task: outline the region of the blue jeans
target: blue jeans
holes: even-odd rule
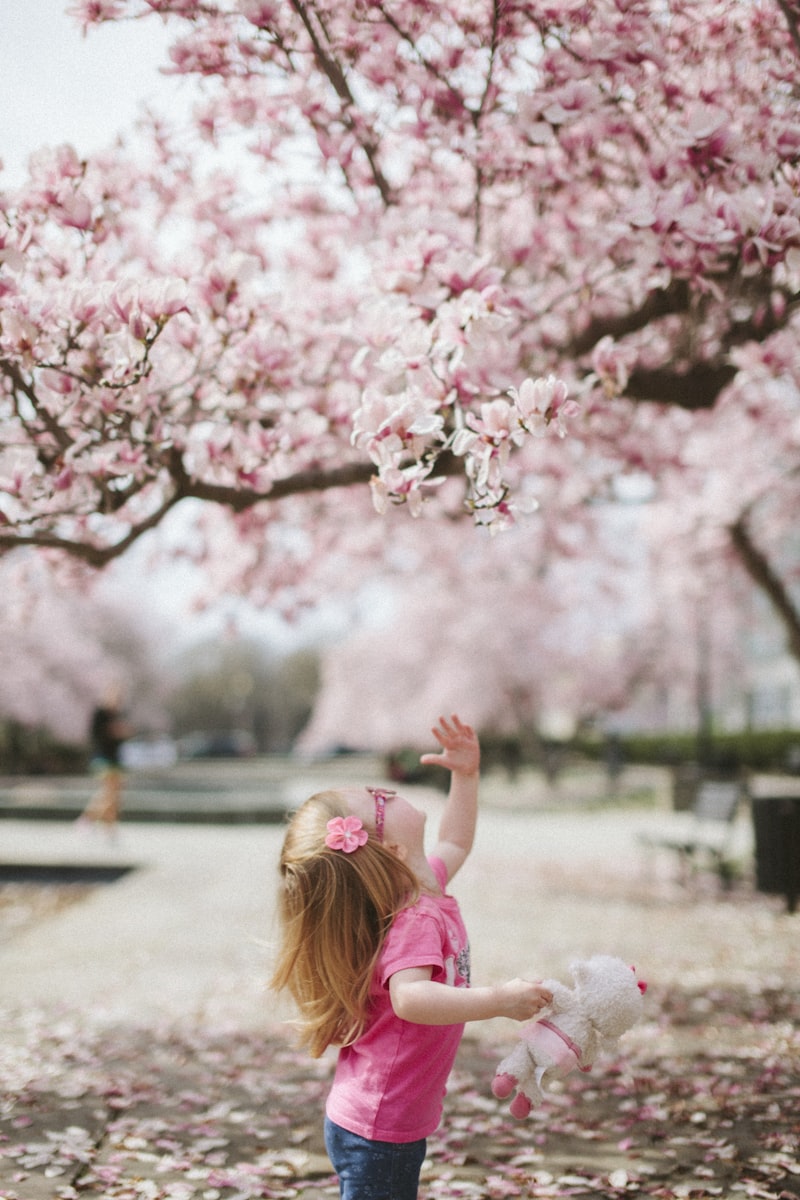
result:
[[[324,1130],[326,1149],[339,1179],[341,1200],[417,1200],[420,1172],[426,1153],[426,1139],[403,1144],[369,1140],[345,1130],[326,1117]]]

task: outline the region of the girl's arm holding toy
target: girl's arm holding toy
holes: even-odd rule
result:
[[[498,985],[473,988],[452,988],[431,980],[431,969],[413,968],[396,972],[390,979],[390,993],[393,1009],[399,1018],[415,1023],[433,1025],[445,1025],[504,1016],[519,1021],[529,1020],[548,1005],[551,998],[549,990],[541,984],[521,979],[515,979]]]

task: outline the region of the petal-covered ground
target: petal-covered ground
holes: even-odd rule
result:
[[[465,1038],[451,1082],[442,1127],[430,1140],[421,1193],[432,1200],[448,1197],[750,1197],[786,1200],[800,1195],[800,994],[730,989],[699,993],[648,991],[649,1020],[627,1035],[621,1056],[599,1060],[591,1074],[570,1076],[523,1122],[515,1121],[489,1091],[495,1062],[507,1049],[473,1037]],[[304,1200],[339,1194],[321,1142],[321,1112],[332,1063],[298,1053],[280,1028],[260,1034],[209,1027],[115,1025],[55,1009],[2,1014],[5,1037],[0,1078],[0,1195],[5,1200],[245,1200],[298,1197]]]
[[[473,942],[475,982],[489,982],[520,974],[567,979],[571,959],[613,947],[648,980],[644,1019],[589,1074],[569,1076],[521,1123],[490,1092],[494,1069],[517,1035],[513,1022],[470,1025],[451,1079],[442,1126],[430,1140],[421,1196],[428,1200],[629,1196],[785,1200],[800,1196],[800,914],[788,914],[782,897],[757,894],[747,872],[726,892],[712,873],[681,881],[671,858],[652,860],[635,842],[648,813],[490,809],[484,813],[480,845],[456,888]],[[270,928],[264,869],[276,861],[280,829],[241,833],[131,826],[122,829],[122,854],[149,867],[106,889],[7,887],[0,896],[0,1199],[5,1200],[318,1200],[339,1195],[321,1140],[321,1116],[333,1062],[314,1062],[294,1047],[277,1005],[263,991],[268,952],[250,956],[250,940]],[[60,856],[70,832],[19,825],[20,849]],[[215,887],[208,878],[220,857],[226,865]],[[105,953],[111,961],[103,973],[90,969]],[[194,959],[206,957],[210,970],[193,973]]]

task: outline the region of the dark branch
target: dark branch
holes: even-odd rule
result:
[[[182,497],[174,493],[147,518],[132,526],[126,536],[116,543],[104,546],[60,537],[48,532],[35,533],[27,535],[16,535],[0,534],[0,553],[22,546],[34,546],[41,549],[51,549],[60,550],[94,568],[101,568],[114,559],[119,557],[145,533],[157,526]]]
[[[729,529],[732,542],[741,562],[755,585],[768,597],[786,632],[790,651],[796,660],[800,661],[800,614],[786,586],[761,550],[754,543],[745,517],[741,516]]]
[[[625,393],[629,399],[679,406],[690,411],[712,408],[722,390],[730,384],[737,375],[737,367],[723,363],[719,364],[700,362],[683,371],[664,369],[651,370],[641,369],[632,371]]]
[[[795,49],[800,55],[800,33],[798,26],[800,17],[796,0],[777,0],[777,3],[785,18],[787,23],[790,36],[794,44]]]
[[[181,495],[224,505],[236,512],[242,512],[262,501],[274,501],[290,496],[367,484],[376,474],[376,468],[371,462],[353,462],[343,466],[326,469],[314,468],[302,471],[275,481],[267,492],[246,490],[233,486],[217,485],[191,479],[183,473],[182,465],[173,468],[173,476],[178,481]],[[433,472],[434,476],[451,476],[463,473],[463,461],[446,451],[437,458]]]
[[[327,470],[309,469],[275,481],[268,491],[262,492],[209,483],[184,477],[181,487],[181,495],[224,505],[237,513],[245,511],[260,502],[278,500],[288,496],[367,484],[377,470],[371,463],[358,462]]]
[[[0,371],[10,380],[13,390],[25,396],[35,410],[44,427],[50,435],[61,453],[65,453],[72,446],[72,440],[66,432],[41,404],[34,388],[25,378],[15,362],[3,358],[0,362]],[[40,449],[40,458],[42,453]]]
[[[101,545],[64,538],[47,531],[24,534],[0,533],[0,553],[22,546],[61,550],[95,568],[100,568],[121,555],[145,533],[157,526],[170,510],[182,500],[192,498],[225,506],[235,513],[243,512],[259,503],[276,501],[289,496],[367,484],[376,472],[372,463],[355,462],[326,470],[317,468],[301,471],[274,482],[269,490],[263,491],[213,484],[193,479],[186,473],[178,451],[174,449],[168,466],[174,486],[169,497],[147,518],[132,526],[124,538],[110,545]],[[446,451],[435,462],[434,475],[457,476],[463,471],[463,461]]]
[[[342,105],[342,112],[348,127],[356,138],[369,164],[373,179],[384,203],[388,208],[393,202],[393,190],[381,169],[378,159],[378,148],[377,139],[368,136],[360,130],[359,122],[351,115],[357,111],[357,105],[342,67],[324,48],[303,0],[292,0],[292,7],[304,26],[311,42],[316,62],[330,83]],[[317,13],[317,19],[324,29],[321,19]]]
[[[779,329],[785,327],[797,311],[800,295],[786,291],[783,295],[784,304],[779,307],[767,303],[767,297],[755,292],[749,296],[750,315],[745,319],[731,321],[720,341],[717,357],[713,360],[696,362],[684,368],[668,367],[633,370],[625,394],[632,400],[674,405],[693,411],[712,408],[720,394],[735,378],[737,370],[726,360],[730,350],[749,341],[762,342]],[[658,319],[669,316],[688,316],[691,310],[692,298],[687,281],[674,282],[667,290],[652,292],[638,309],[612,316],[595,319],[563,349],[565,354],[580,358],[590,353],[603,337],[620,339],[645,329]]]
[[[591,352],[602,338],[611,337],[616,340],[645,328],[655,321],[666,316],[688,312],[691,300],[688,284],[683,280],[677,280],[665,289],[660,289],[650,293],[639,308],[613,316],[593,319],[565,348],[565,353],[572,357],[580,357]]]

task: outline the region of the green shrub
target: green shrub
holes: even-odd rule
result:
[[[11,775],[52,775],[81,774],[87,769],[88,761],[86,746],[65,743],[56,738],[45,728],[27,726],[12,720],[0,721],[0,773]]]
[[[800,771],[800,730],[749,730],[733,733],[715,733],[702,742],[694,733],[639,734],[619,736],[618,741],[623,762],[671,766],[695,760],[708,770],[732,773],[743,770],[766,772]],[[602,760],[607,752],[607,741],[601,737],[594,736],[575,743],[586,756]]]

